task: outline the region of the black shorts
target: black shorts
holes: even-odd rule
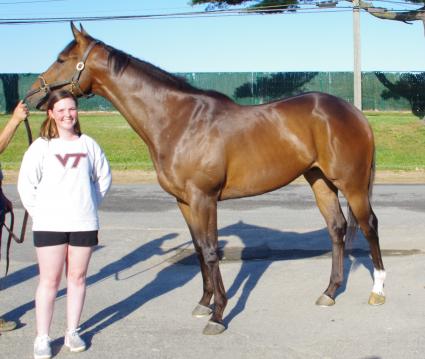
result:
[[[98,244],[98,231],[96,230],[94,231],[68,232],[39,231],[34,231],[33,235],[34,247],[56,246],[54,245],[68,244],[72,246],[89,247],[94,246]]]

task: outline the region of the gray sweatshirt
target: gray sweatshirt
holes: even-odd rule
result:
[[[24,206],[32,218],[33,226],[33,231],[48,231],[67,232],[99,230],[98,208],[110,187],[112,179],[109,164],[101,148],[92,138],[83,134],[77,140],[69,141],[58,138],[48,140],[40,138],[34,141],[25,154],[21,166],[18,179],[18,191]]]

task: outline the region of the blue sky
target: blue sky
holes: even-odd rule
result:
[[[120,21],[82,22],[87,32],[106,43],[171,72],[279,71],[351,71],[353,67],[352,11],[327,12],[315,11],[276,15],[211,17]],[[417,21],[410,25],[395,21],[380,20],[362,11],[361,16],[361,59],[363,71],[425,71],[425,37],[422,23]],[[190,7],[187,0],[60,0],[41,2],[18,0],[0,0],[0,18],[58,17],[157,14],[204,10],[205,6]],[[0,73],[41,73],[55,60],[57,55],[72,39],[69,22],[43,25],[0,25],[1,52],[0,61]],[[348,2],[341,2],[339,6],[350,6]],[[394,2],[389,7],[401,6]],[[375,2],[376,6],[383,6],[381,2]],[[403,8],[415,9],[412,5]]]

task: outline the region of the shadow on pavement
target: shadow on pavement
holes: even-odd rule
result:
[[[264,227],[260,227],[239,221],[238,223],[220,229],[219,236],[238,236],[244,244],[240,257],[243,260],[239,271],[232,285],[227,291],[228,298],[232,298],[243,285],[242,292],[237,303],[226,317],[225,321],[227,325],[239,314],[243,311],[245,307],[250,294],[257,284],[263,274],[274,260],[304,259],[322,256],[326,255],[329,259],[331,268],[331,242],[326,228],[319,230],[306,233],[288,232],[284,232]],[[350,272],[362,266],[368,269],[371,274],[373,273],[373,267],[371,261],[368,257],[369,251],[362,248],[346,251],[346,255],[344,261],[344,280],[341,286],[336,293],[336,297],[345,291]],[[267,238],[267,244],[256,248],[248,245],[256,238]],[[358,233],[357,238],[357,245],[366,243],[366,240]],[[227,259],[231,257],[232,253],[226,255],[226,245],[221,245],[223,255]],[[256,260],[256,266],[248,265],[247,259],[252,259]]]
[[[329,256],[331,246],[326,229],[306,233],[286,232],[239,222],[219,230],[219,237],[236,235],[242,240],[244,247],[241,251],[241,267],[233,283],[227,291],[228,298],[233,297],[243,285],[242,294],[235,305],[225,319],[226,326],[240,313],[244,310],[250,294],[261,278],[263,274],[274,260],[291,259],[303,259],[325,255]],[[99,331],[126,317],[149,301],[183,286],[194,278],[199,273],[197,257],[193,250],[181,250],[180,255],[174,256],[169,266],[161,270],[152,281],[126,298],[102,310],[83,324],[82,328],[89,331],[86,334],[89,339]],[[339,294],[345,290],[346,284],[350,271],[362,265],[370,270],[370,260],[365,257],[366,250],[356,249],[351,254],[344,266],[345,278]],[[264,248],[249,247],[254,237],[252,236],[286,242],[276,251],[280,256],[274,256],[274,250],[268,250],[269,258],[265,255]],[[151,253],[156,248],[160,251],[159,247],[164,238],[162,237],[151,242]],[[226,254],[226,247],[229,242],[221,239],[219,243],[222,255]],[[144,245],[130,255],[140,260],[137,253],[146,249]],[[255,262],[255,266],[248,264],[247,259],[262,259]],[[191,269],[179,270],[180,265],[190,265]],[[294,249],[294,244],[298,241],[302,242],[300,249]],[[260,252],[261,258],[254,258],[254,252]],[[199,283],[199,297],[201,297],[201,283]]]
[[[227,292],[228,298],[232,298],[242,287],[242,292],[236,304],[225,318],[226,326],[244,310],[249,297],[264,273],[274,260],[303,259],[324,256],[329,257],[329,269],[331,265],[331,245],[326,228],[305,233],[287,232],[253,225],[241,222],[219,229],[219,237],[236,236],[240,238],[243,247],[239,249],[239,260],[241,259],[241,266],[237,275]],[[170,233],[142,245],[121,258],[103,267],[96,273],[86,278],[88,287],[113,275],[118,279],[119,273],[155,255],[162,255],[180,250],[180,255],[173,256],[173,259],[168,261],[170,265],[160,270],[152,281],[129,296],[101,310],[81,325],[81,329],[85,332],[84,337],[90,346],[91,339],[96,333],[120,320],[125,318],[151,300],[163,295],[187,284],[200,272],[194,251],[181,250],[181,247],[186,246],[188,242],[166,250],[160,248],[166,241],[177,237],[178,233]],[[361,266],[365,267],[372,273],[373,269],[366,249],[362,248],[352,249],[350,255],[344,260],[344,282],[337,294],[342,293],[345,289],[349,273]],[[37,267],[33,265],[11,274],[6,286],[12,286],[37,275]],[[34,309],[34,300],[16,308],[4,315],[15,320],[21,317],[28,311]],[[221,239],[219,243],[224,261],[231,260],[232,250],[229,241]],[[252,242],[259,239],[267,239],[266,245],[253,246]],[[58,294],[58,298],[65,295],[66,289],[61,289]],[[202,283],[199,282],[199,299],[202,294]],[[249,265],[248,260],[256,260],[255,265]],[[182,265],[191,265],[180,271]],[[145,270],[134,275],[142,274]],[[194,300],[195,306],[198,296]]]

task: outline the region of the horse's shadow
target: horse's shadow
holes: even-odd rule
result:
[[[148,242],[140,246],[131,252],[125,255],[116,261],[112,262],[101,268],[98,272],[87,277],[86,282],[88,288],[112,276],[118,277],[119,273],[128,269],[140,262],[148,259],[153,256],[157,255],[161,256],[174,251],[180,247],[187,245],[187,243],[165,250],[161,248],[163,243],[178,236],[178,233],[170,233],[161,237]],[[20,283],[38,274],[38,269],[37,265],[31,265],[24,269],[9,275],[5,284],[6,288]],[[4,318],[12,318],[19,323],[20,327],[24,326],[20,319],[28,312],[35,308],[35,301],[32,300],[4,314]],[[116,311],[124,317],[138,308],[129,304],[133,296],[137,296],[138,291],[125,300],[110,307],[119,307],[121,302],[123,307]],[[63,298],[66,294],[66,288],[58,290],[57,299]],[[62,339],[53,341],[53,347],[58,346]],[[94,316],[94,319],[102,313],[102,311]],[[103,248],[99,245],[96,250],[97,251]]]
[[[286,232],[253,225],[241,222],[219,229],[219,236],[237,236],[242,240],[243,248],[240,254],[241,262],[241,267],[235,279],[227,292],[228,298],[232,298],[242,287],[242,293],[239,297],[237,302],[225,319],[226,325],[234,318],[244,310],[249,296],[266,270],[274,260],[300,259],[314,257],[330,253],[331,245],[327,230],[323,229],[306,233]],[[126,298],[105,308],[83,323],[81,327],[86,331],[85,335],[89,342],[95,334],[118,321],[123,319],[150,301],[187,284],[199,273],[197,258],[193,251],[182,250],[185,254],[171,261],[169,265],[159,271],[153,280]],[[162,254],[160,246],[168,236],[164,236],[140,247],[129,255],[120,260],[121,265],[111,264],[107,273],[116,273],[120,267],[129,268],[125,264],[129,257],[139,261],[147,259],[146,246],[150,246],[150,253]],[[363,265],[371,272],[370,263],[363,258],[366,251],[360,248],[355,250],[344,265],[345,279],[343,284],[337,294],[344,291],[349,273],[352,268]],[[252,241],[260,238],[268,238],[268,243],[277,244],[281,241],[277,250],[272,249],[266,255],[263,247],[251,247]],[[226,255],[228,247],[231,251],[231,241],[221,239],[219,243],[222,255]],[[100,270],[98,279],[92,279],[97,281],[104,276]],[[251,265],[250,260],[256,259],[255,265]],[[181,270],[182,265],[186,266],[185,270]],[[260,258],[255,257],[260,252]],[[200,282],[200,295],[202,286]],[[176,234],[170,234],[171,238]],[[299,242],[299,246],[293,245]]]
[[[330,254],[332,250],[331,242],[326,228],[306,233],[286,232],[248,224],[240,221],[219,230],[219,236],[238,236],[244,244],[244,248],[240,254],[242,261],[241,267],[235,279],[227,292],[228,299],[233,298],[242,287],[241,293],[236,304],[225,318],[226,326],[244,310],[250,294],[262,276],[273,261],[278,260],[303,259]],[[344,262],[344,280],[336,295],[337,296],[345,291],[349,275],[351,271],[363,266],[369,271],[372,277],[373,269],[370,259],[367,258],[369,251],[363,247],[366,241],[363,237],[363,241],[356,242],[356,248],[349,250]],[[249,247],[251,243],[259,238],[266,238],[268,243],[255,247]],[[220,246],[224,256],[226,252],[224,247],[228,243],[220,241]],[[255,265],[250,264],[249,259],[256,260]]]
[[[153,280],[127,297],[101,310],[81,325],[81,329],[85,332],[84,336],[88,343],[91,344],[91,338],[97,333],[118,321],[125,318],[151,300],[159,297],[166,293],[183,286],[195,277],[199,272],[197,267],[186,268],[189,270],[179,271],[176,267],[180,263],[177,261],[160,270]],[[163,255],[178,250],[179,248],[187,246],[188,242],[181,244],[178,246],[165,251],[160,247],[165,241],[176,237],[177,233],[171,233],[140,246],[136,250],[117,261],[107,266],[107,269],[101,269],[98,274],[94,275],[92,280],[88,277],[88,283],[93,283],[98,281],[108,275],[114,274],[116,278],[119,272],[129,268],[128,261],[129,259],[133,265],[149,258],[154,255]],[[141,275],[144,271],[142,271],[120,280],[125,280],[136,275]]]
[[[331,252],[331,247],[326,228],[306,233],[288,232],[253,225],[241,222],[219,229],[219,237],[234,236],[239,237],[242,243],[242,249],[240,253],[241,265],[239,272],[227,292],[227,297],[232,299],[241,288],[242,293],[225,319],[227,325],[239,314],[243,311],[250,295],[265,272],[272,262],[276,260],[301,259],[325,255]],[[196,257],[192,250],[187,256],[187,250],[185,255],[177,260],[170,261],[168,265],[159,271],[153,280],[127,297],[103,309],[80,325],[85,337],[90,346],[91,339],[96,333],[120,320],[125,318],[148,302],[165,294],[185,285],[200,273]],[[155,255],[160,256],[177,251],[185,252],[182,247],[186,246],[188,242],[167,250],[162,250],[162,246],[166,241],[177,237],[178,233],[171,233],[144,244],[117,260],[103,267],[96,273],[87,278],[87,288],[111,276],[117,277],[119,273]],[[345,277],[344,283],[337,294],[344,291],[349,273],[351,269],[363,265],[371,271],[370,260],[365,258],[366,250],[356,249],[345,263],[344,267]],[[34,308],[33,300],[5,314],[15,319],[20,317],[28,311]],[[221,252],[225,255],[232,252],[232,243],[222,238],[219,243]],[[268,248],[264,246],[252,246],[252,242],[259,238],[267,239],[268,246],[277,248]],[[62,289],[58,294],[59,298],[65,295],[66,291]],[[199,298],[202,292],[202,286],[199,282]],[[60,345],[62,339],[53,344]],[[255,265],[249,260],[255,260]],[[185,265],[184,271],[181,266]]]
[[[38,264],[33,264],[23,268],[15,271],[9,274],[0,280],[0,290],[4,290],[10,288],[14,286],[19,285],[28,280],[30,280],[38,275]]]
[[[26,281],[31,280],[39,275],[38,264],[32,264],[28,266],[10,273],[2,279],[1,277],[0,286],[0,290],[4,290],[10,288],[14,286],[21,285]],[[2,315],[3,318],[9,320],[14,320],[17,324],[17,329],[24,327],[26,324],[21,321],[21,318],[28,312],[35,308],[35,302],[36,301],[32,300]],[[66,293],[66,289],[62,289],[58,291],[57,298],[63,297]],[[102,249],[104,247],[99,245],[95,249],[96,252]]]

